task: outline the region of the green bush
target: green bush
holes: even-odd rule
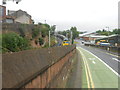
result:
[[[44,42],[44,39],[43,38],[39,38],[39,43],[41,46]]]
[[[35,28],[33,29],[32,30],[32,38],[34,38],[38,36],[40,32],[39,28]]]
[[[6,33],[8,34],[3,34],[2,37],[2,48],[3,52],[5,52],[9,51],[14,52],[28,49],[29,47],[29,41],[26,39],[22,37],[15,33]]]

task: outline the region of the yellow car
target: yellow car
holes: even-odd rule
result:
[[[62,44],[63,46],[68,45],[70,45],[70,42],[68,41],[63,41]]]

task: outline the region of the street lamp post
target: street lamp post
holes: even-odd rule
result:
[[[15,1],[17,5],[21,0],[3,0],[2,2],[2,6],[4,3],[5,5],[7,1],[13,1],[14,2]]]
[[[71,45],[72,43],[73,34],[71,30],[71,32]]]
[[[49,48],[50,46],[50,29],[49,31]]]
[[[108,28],[108,44],[109,42],[109,27],[105,27]]]

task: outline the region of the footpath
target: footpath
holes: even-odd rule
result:
[[[80,55],[80,53],[77,49],[77,56],[76,54],[77,58],[78,59],[74,60],[72,69],[69,76],[70,76],[67,83],[66,88],[82,88],[82,59]]]

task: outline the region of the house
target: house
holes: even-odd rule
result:
[[[24,24],[33,24],[33,20],[31,19],[31,15],[30,15],[26,12],[21,10],[15,11],[10,11],[9,9],[8,14],[8,16],[10,16],[14,17],[14,21],[16,24],[16,22]]]
[[[14,23],[14,17],[6,15],[6,7],[1,5],[0,6],[0,22],[3,23]]]
[[[16,11],[8,10],[8,15],[6,15],[6,7],[1,5],[0,6],[0,22],[3,23],[16,23],[29,24],[33,24],[34,22],[31,18],[31,14],[30,16],[27,12],[20,10]]]

